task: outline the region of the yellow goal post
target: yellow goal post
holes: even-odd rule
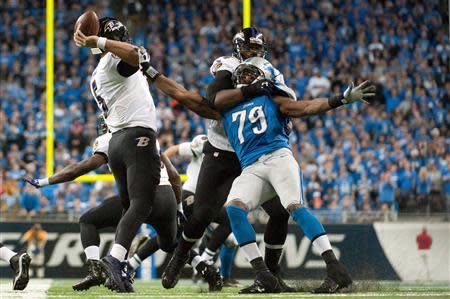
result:
[[[46,170],[47,178],[54,174],[54,93],[54,0],[46,0]],[[96,174],[94,175],[84,175],[75,180],[81,182],[114,181],[113,175],[109,174]],[[251,25],[251,0],[242,0],[243,6],[243,28],[250,27]],[[181,176],[182,181],[185,181],[187,175],[183,174]]]

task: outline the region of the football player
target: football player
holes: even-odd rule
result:
[[[31,261],[31,257],[26,253],[18,253],[11,250],[5,246],[0,242],[0,260],[7,262],[11,265],[10,266],[14,272],[13,285],[13,290],[24,290],[29,282],[29,269]]]
[[[281,75],[267,60],[254,56],[238,66],[234,73],[235,87],[242,88],[258,81],[265,82],[270,81],[274,83],[270,94],[255,97],[244,95],[240,98],[246,101],[238,102],[234,96],[231,101],[229,94],[237,93],[232,89],[216,94],[214,106],[222,110],[224,127],[231,144],[239,159],[243,172],[233,183],[226,205],[232,228],[240,247],[257,273],[254,286],[264,292],[279,292],[278,281],[265,264],[257,245],[255,232],[247,218],[247,214],[277,194],[280,198],[282,204],[322,256],[327,266],[327,277],[320,287],[312,290],[317,293],[333,293],[342,288],[348,287],[352,281],[346,270],[337,260],[325,231],[319,220],[311,214],[305,205],[301,176],[301,170],[290,149],[287,127],[289,120],[287,115],[298,117],[317,114],[357,101],[364,101],[368,97],[373,96],[374,87],[367,81],[355,88],[353,84],[342,94],[335,95],[327,99],[317,99],[297,102],[288,97],[283,97],[272,99],[272,95],[288,94],[277,78]]]
[[[185,225],[183,235],[172,258],[164,271],[162,283],[164,287],[169,288],[174,286],[178,280],[178,276],[188,257],[189,250],[198,239],[202,237],[204,231],[223,206],[230,191],[233,180],[241,174],[241,168],[238,158],[228,140],[220,120],[212,120],[208,129],[208,141],[204,146],[204,159],[200,171],[195,196],[193,213]],[[266,53],[266,45],[262,34],[255,28],[245,28],[233,37],[233,56],[226,56],[218,58],[213,63],[210,70],[215,79],[208,87],[206,100],[212,108],[216,93],[225,89],[234,89],[232,75],[235,69],[243,59],[255,56],[263,57]],[[266,250],[265,259],[272,273],[278,277],[279,282],[284,292],[295,291],[287,285],[281,279],[279,262],[282,252],[282,248],[286,238],[289,215],[283,207],[278,199],[265,202],[263,207],[270,217],[264,236]],[[259,81],[236,90],[248,97],[255,97],[269,92],[272,83],[268,81]],[[220,117],[203,107],[201,112],[208,113],[208,119],[220,119]],[[201,107],[200,103],[194,104],[186,100],[182,104],[188,104],[188,109]]]
[[[153,226],[157,233],[157,238],[151,238],[141,245],[125,267],[126,279],[126,292],[133,292],[132,283],[133,272],[141,262],[159,249],[169,253],[173,250],[177,235],[176,220],[176,204],[181,202],[181,182],[178,172],[165,154],[161,153],[161,180],[157,188],[152,210],[145,222]],[[101,268],[99,247],[100,241],[98,230],[109,227],[116,227],[122,216],[122,208],[119,196],[113,196],[102,201],[100,205],[89,210],[80,217],[80,235],[87,261],[88,273],[82,280],[73,286],[74,290],[86,290],[94,286],[104,284],[107,279]],[[36,179],[25,177],[24,180],[37,188],[72,181],[78,177],[102,166],[108,163],[109,151],[109,143],[111,139],[111,133],[106,132],[94,141],[93,150],[93,155],[77,163],[68,166],[59,172],[48,178]],[[190,251],[190,263],[210,285],[210,290],[215,291],[222,283],[216,269],[202,261],[195,251]],[[156,142],[158,150],[160,145]]]
[[[187,167],[187,179],[182,188],[182,208],[186,217],[190,217],[193,211],[194,197],[200,169],[203,159],[203,147],[207,139],[207,135],[198,135],[190,142],[186,142],[169,147],[164,153],[167,157],[172,158],[175,156],[179,156],[190,161]],[[231,229],[225,208],[222,207],[220,211],[213,221],[217,226],[211,228],[211,233],[207,239],[202,241],[207,243],[201,257],[203,261],[212,262],[219,248],[221,248],[222,244],[226,244],[221,250],[221,263],[221,273],[224,278],[224,285],[231,286],[237,285],[230,275],[233,259],[235,248],[233,245],[234,236],[231,235]],[[223,254],[222,251],[226,253],[226,257],[222,259]]]
[[[160,160],[156,145],[156,132],[157,128],[155,108],[146,78],[139,70],[139,48],[131,44],[128,29],[118,19],[106,17],[99,20],[99,35],[85,36],[78,28],[74,34],[74,41],[78,47],[98,48],[102,51],[100,60],[92,74],[90,85],[93,96],[104,115],[107,124],[112,133],[108,155],[110,168],[115,178],[121,201],[125,211],[117,226],[115,242],[111,249],[110,254],[102,259],[101,265],[110,282],[111,289],[121,292],[126,291],[126,283],[122,279],[123,264],[132,241],[138,229],[147,218],[152,210],[156,191],[160,178]],[[170,209],[165,209],[162,213],[173,213]]]

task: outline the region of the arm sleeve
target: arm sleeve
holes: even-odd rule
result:
[[[217,72],[215,78],[208,87],[207,89],[206,96],[206,100],[208,104],[212,107],[214,106],[215,97],[217,93],[221,90],[228,89],[232,89],[234,88],[232,80],[232,73],[226,70],[222,70]]]
[[[120,61],[117,65],[117,70],[120,75],[124,77],[128,77],[132,75],[138,71],[139,70],[139,66],[133,66],[127,63],[122,60],[120,60]]]
[[[193,157],[193,154],[191,148],[191,143],[189,142],[184,142],[179,145],[178,151],[179,155],[185,157],[189,157],[189,158]]]

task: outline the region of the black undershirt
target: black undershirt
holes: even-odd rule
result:
[[[210,107],[214,107],[214,103],[216,95],[220,90],[229,89],[233,89],[234,87],[232,79],[232,74],[228,71],[223,70],[217,72],[214,79],[208,87],[206,93],[206,101]]]

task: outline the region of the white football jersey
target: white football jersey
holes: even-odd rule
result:
[[[191,160],[188,165],[186,173],[188,178],[182,186],[183,190],[189,191],[195,193],[199,173],[200,169],[203,159],[203,146],[207,139],[206,135],[198,135],[190,142],[181,143],[178,150],[178,154],[186,159],[190,159]]]
[[[234,150],[229,142],[226,134],[221,120],[208,120],[208,127],[207,134],[209,142],[215,147],[221,150],[229,151],[234,153]],[[239,59],[235,57],[231,56],[223,56],[216,59],[210,67],[210,71],[211,75],[215,76],[218,71],[229,71],[232,75],[234,71],[240,63]]]
[[[93,73],[90,82],[91,91],[96,101],[98,106],[103,112],[105,117],[105,121],[112,133],[124,128],[139,126],[152,129],[156,132],[157,128],[156,115],[153,99],[150,93],[148,83],[144,75],[139,71],[128,77],[124,77],[119,74],[117,70],[117,65],[121,60],[110,52],[101,58],[99,63]]]
[[[96,138],[93,145],[93,154],[99,153],[105,155],[108,159],[108,153],[110,138],[111,140],[112,134],[110,133],[106,133]],[[166,167],[165,167],[164,163],[161,162],[161,171],[160,184],[158,185],[170,185],[169,178]],[[158,151],[159,153],[160,147],[160,146],[158,141],[157,139],[156,143]]]

